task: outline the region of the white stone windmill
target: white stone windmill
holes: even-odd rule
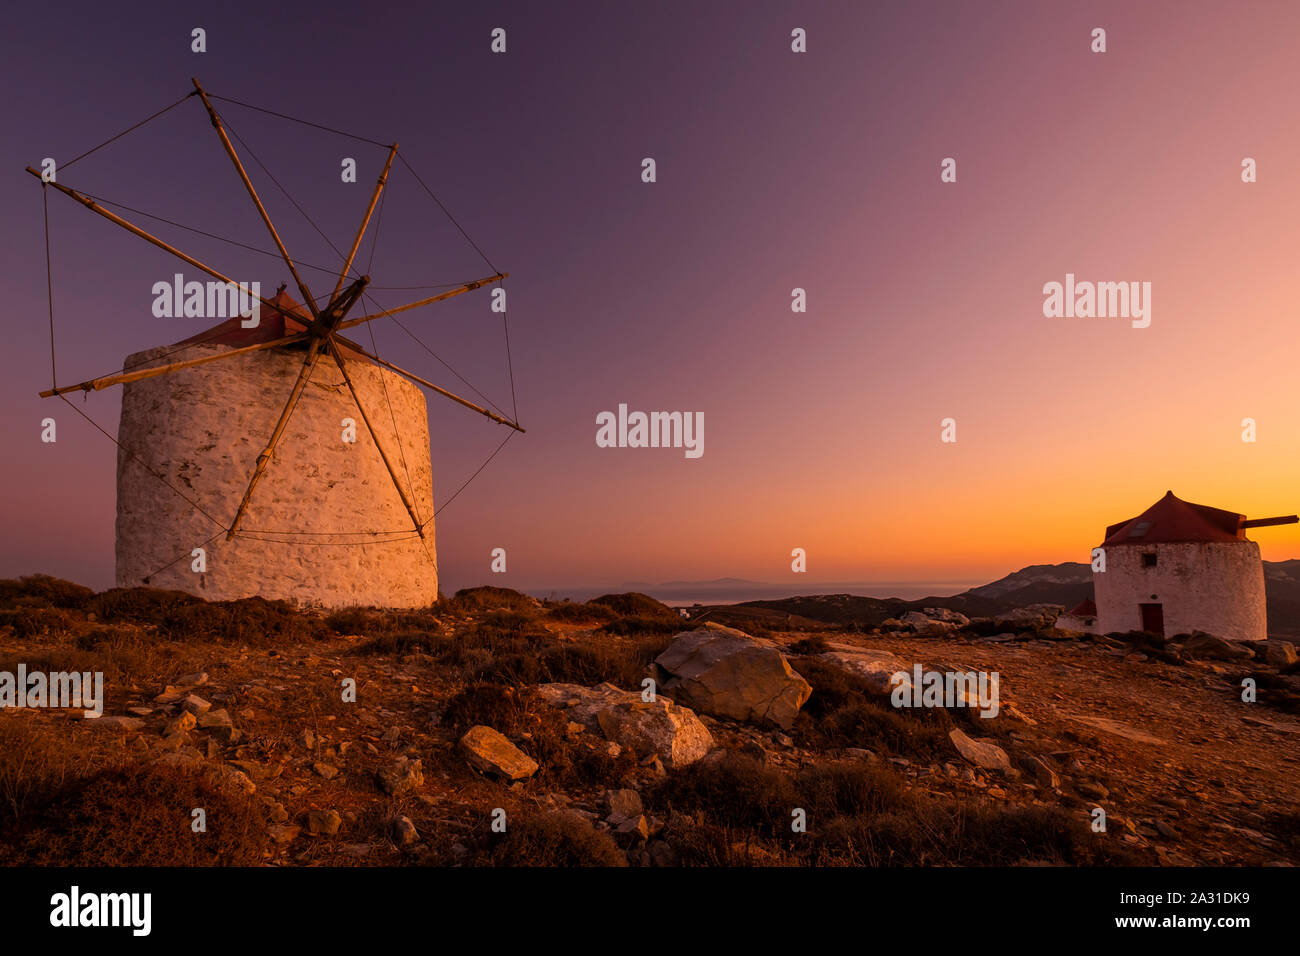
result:
[[[489,410],[378,357],[341,333],[348,328],[453,297],[506,278],[497,273],[399,307],[348,318],[371,280],[355,273],[352,266],[399,149],[394,142],[332,292],[321,307],[300,274],[246,172],[208,93],[196,81],[190,96],[198,96],[303,299],[300,306],[281,289],[268,300],[109,210],[95,200],[28,168],[29,172],[77,202],[224,284],[221,289],[256,299],[261,311],[255,328],[235,317],[183,342],[130,355],[119,373],[41,392],[42,398],[124,385],[118,439],[117,584],[175,588],[219,600],[257,595],[335,606],[349,604],[409,607],[431,604],[437,596],[433,493],[425,399],[417,384],[522,433],[518,422]],[[175,494],[158,496],[155,480],[163,481]]]

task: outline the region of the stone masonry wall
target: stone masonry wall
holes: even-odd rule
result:
[[[1264,580],[1259,548],[1255,541],[1201,542],[1114,545],[1106,548],[1106,572],[1093,574],[1099,633],[1124,632],[1141,629],[1140,603],[1161,603],[1166,636],[1202,630],[1228,640],[1261,640],[1267,637]],[[1157,566],[1143,567],[1142,553],[1156,553]]]
[[[118,586],[138,586],[148,574],[151,586],[183,590],[213,600],[260,596],[333,606],[365,604],[395,607],[422,607],[437,600],[437,577],[433,522],[429,520],[421,541],[332,357],[320,360],[254,493],[235,539],[228,542],[220,528],[150,474],[128,451],[119,450],[116,573]],[[125,384],[118,440],[226,527],[231,522],[262,450],[289,395],[305,355],[301,349],[277,347]],[[362,359],[346,366],[421,521],[432,517],[433,501],[426,401],[422,392],[407,381]],[[161,364],[165,348],[130,355],[127,366]],[[206,547],[206,574],[192,571],[192,548]],[[195,346],[171,359],[200,357],[225,346]],[[356,420],[356,443],[343,442],[343,418]]]

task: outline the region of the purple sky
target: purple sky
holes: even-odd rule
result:
[[[6,348],[0,356],[1,576],[47,571],[103,588],[112,583],[115,448],[58,401],[35,397],[50,382],[40,187],[22,168],[49,156],[66,160],[185,94],[194,75],[212,92],[383,141],[400,140],[403,153],[498,267],[506,271],[519,415],[527,428],[437,520],[443,590],[476,583],[542,587],[730,576],[788,578],[791,547],[809,548],[809,576],[824,580],[986,580],[1028,563],[1083,559],[1105,525],[1142,510],[1165,492],[1255,514],[1294,510],[1295,428],[1275,416],[1247,461],[1233,432],[1242,415],[1296,407],[1284,302],[1296,237],[1295,6],[1260,2],[1241,13],[1206,4],[889,3],[439,4],[414,10],[322,3],[178,4],[19,6],[7,12],[0,61],[8,95],[1,151]],[[112,371],[133,351],[190,337],[209,322],[152,317],[150,286],[178,271],[174,260],[52,192],[50,202],[60,385]],[[62,183],[265,249],[271,245],[196,99],[66,170]],[[384,151],[217,102],[225,119],[339,246],[350,241]],[[491,272],[400,166],[391,179],[372,277],[377,287],[465,281]],[[496,403],[511,409],[501,325],[483,291],[412,314],[405,323]],[[1070,270],[1157,282],[1158,321],[1143,339],[1119,325],[1044,323],[1039,288]],[[623,402],[641,409],[704,411],[706,454],[597,449],[594,416]],[[441,505],[504,437],[503,429],[434,395],[429,404],[436,501]],[[125,214],[202,259],[270,291],[290,277],[278,261]],[[333,253],[248,156],[244,159],[290,249],[301,261],[333,266]],[[465,389],[396,327],[373,323],[381,355],[463,393]],[[1171,378],[1154,405],[1098,385],[1097,371]],[[1235,176],[1241,156],[1259,154],[1269,176],[1246,194]],[[115,432],[120,392],[108,390],[82,407]],[[1123,461],[1134,444],[1159,453],[1089,478],[1088,461]],[[942,416],[962,422],[962,444],[945,451],[936,440]],[[1197,384],[1219,361],[1239,372],[1215,392]],[[1294,557],[1300,539],[1278,530],[1266,557]],[[938,160],[959,157],[959,184],[939,185]],[[491,548],[508,548],[510,575],[487,574]],[[39,442],[39,420],[52,413],[60,424],[56,446]],[[1106,25],[1112,51],[1089,54],[1089,30]],[[810,290],[806,316],[789,311],[792,287]],[[808,29],[809,54],[789,52],[794,26]],[[339,182],[344,156],[358,158],[359,183]],[[490,30],[508,30],[508,54],[489,53]],[[1248,334],[1223,346],[1225,312]],[[659,182],[640,183],[641,159],[656,158]],[[208,53],[189,52],[192,28],[206,28]],[[378,302],[395,306],[407,293],[377,292]]]

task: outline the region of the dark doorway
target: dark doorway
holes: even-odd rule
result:
[[[1163,608],[1161,603],[1144,603],[1140,605],[1141,617],[1141,629],[1146,632],[1164,637]]]

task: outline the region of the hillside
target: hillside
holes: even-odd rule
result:
[[[740,605],[712,608],[709,619],[719,621],[735,620],[740,627],[751,614],[745,609],[761,609],[770,614],[789,614],[815,622],[844,626],[876,627],[889,618],[926,607],[945,607],[973,617],[992,615],[1033,604],[1059,604],[1068,609],[1093,596],[1090,566],[1077,561],[1057,565],[1030,565],[993,582],[947,597],[929,597],[916,600],[882,599],[843,594],[793,597],[777,600],[750,601]],[[1300,635],[1300,558],[1281,562],[1263,562],[1270,633],[1288,636]],[[796,619],[790,626],[801,627]]]

